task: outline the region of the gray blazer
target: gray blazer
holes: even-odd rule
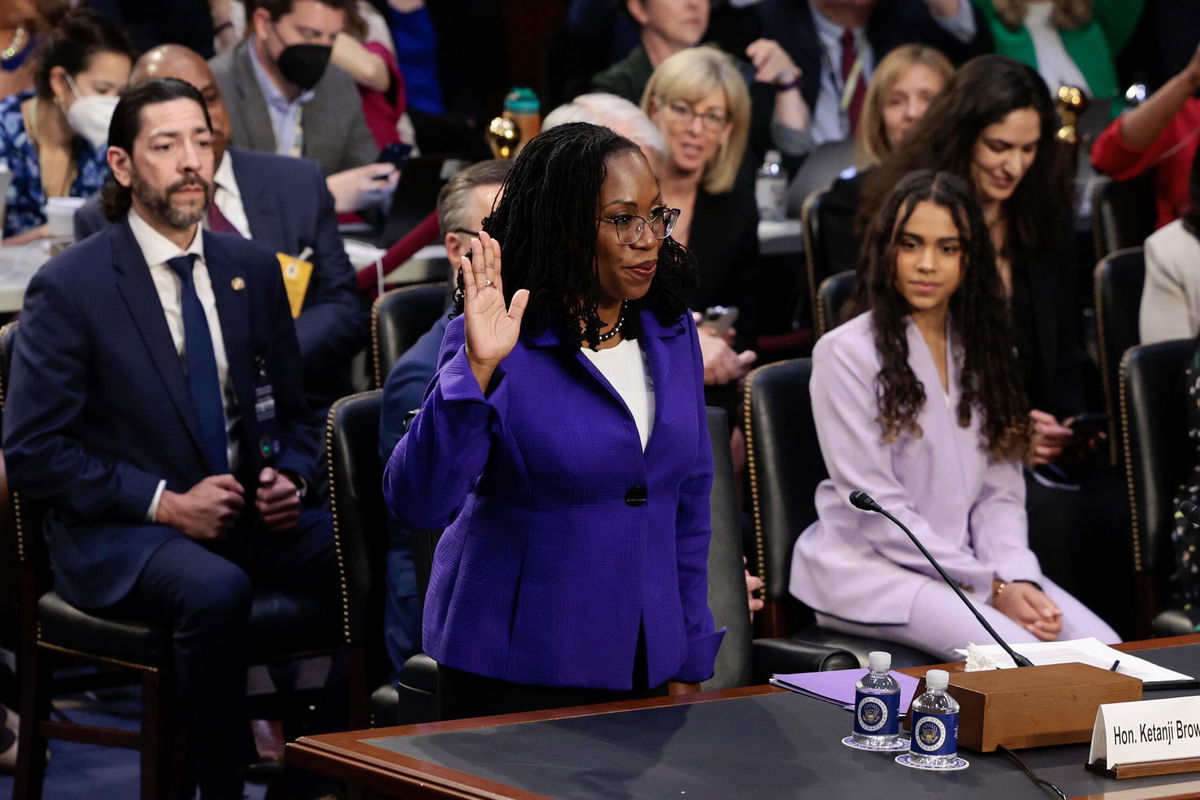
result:
[[[318,162],[326,175],[371,163],[376,160],[379,151],[365,122],[357,90],[352,77],[331,63],[315,88],[313,99],[302,107],[301,120],[304,132],[303,155]],[[253,37],[241,41],[236,47],[213,58],[210,63],[231,116],[231,143],[250,149],[276,152],[276,140],[264,96],[256,78],[249,49]]]

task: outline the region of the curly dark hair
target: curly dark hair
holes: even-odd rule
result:
[[[971,59],[952,76],[945,89],[935,97],[919,124],[896,152],[868,175],[864,188],[859,220],[868,225],[884,198],[908,173],[922,168],[950,172],[969,182],[974,149],[984,129],[1016,110],[1031,108],[1039,115],[1040,135],[1036,157],[1002,209],[1008,223],[1005,254],[1055,250],[1071,208],[1063,164],[1055,138],[1056,115],[1046,84],[1036,71],[1013,58],[992,54]]]
[[[1013,347],[1014,341],[991,240],[979,205],[967,183],[951,173],[922,170],[908,175],[889,195],[867,231],[863,249],[867,292],[872,311],[875,343],[883,364],[877,379],[879,420],[885,442],[894,441],[903,431],[922,436],[917,416],[927,399],[925,389],[910,367],[905,320],[911,308],[896,286],[897,239],[918,203],[928,200],[950,211],[962,242],[962,281],[949,303],[950,328],[957,346],[954,357],[962,359],[961,377],[962,389],[956,413],[960,426],[969,427],[973,407],[982,414],[982,431],[986,450],[995,461],[1021,460],[1028,455],[1032,431],[1027,400]]]
[[[529,289],[530,297],[522,322],[522,332],[538,332],[553,326],[560,329],[569,344],[597,348],[603,323],[596,312],[599,295],[596,246],[598,229],[597,204],[609,157],[626,152],[641,153],[636,144],[606,128],[586,123],[567,123],[539,134],[521,151],[504,181],[501,199],[490,216],[483,221],[483,228],[500,243],[503,255],[503,284],[506,303],[518,288]],[[660,247],[657,272],[645,297],[628,302],[622,336],[633,340],[641,334],[638,312],[651,309],[665,326],[675,321],[687,310],[686,292],[698,281],[693,256],[669,236]],[[456,313],[462,313],[461,290],[456,297]],[[462,289],[463,278],[460,270],[457,282]]]

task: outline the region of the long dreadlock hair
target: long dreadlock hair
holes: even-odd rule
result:
[[[928,200],[948,210],[962,240],[962,281],[948,303],[950,325],[957,347],[953,357],[962,359],[961,377],[962,389],[956,412],[959,426],[969,427],[973,408],[982,413],[982,431],[987,451],[994,461],[1022,460],[1029,452],[1031,431],[1029,408],[1013,348],[1014,342],[992,244],[982,212],[967,182],[950,173],[921,170],[906,176],[889,195],[867,231],[862,253],[867,273],[867,291],[873,315],[875,345],[882,358],[882,369],[877,377],[879,421],[885,442],[894,441],[903,431],[921,437],[917,416],[927,399],[925,389],[910,367],[905,318],[912,310],[896,285],[897,240],[918,203]]]
[[[529,289],[530,297],[522,322],[522,332],[538,332],[552,326],[560,329],[569,345],[598,347],[602,322],[598,315],[599,282],[597,270],[598,201],[609,157],[629,151],[641,155],[637,145],[607,128],[586,123],[566,123],[539,134],[521,151],[504,181],[501,198],[493,213],[483,221],[483,228],[500,243],[503,256],[503,284],[506,303],[519,288]],[[627,303],[622,337],[633,339],[642,333],[638,312],[650,309],[665,326],[677,320],[687,309],[686,293],[697,281],[693,256],[669,236],[660,247],[656,274],[645,297]],[[462,314],[461,292],[455,311]]]

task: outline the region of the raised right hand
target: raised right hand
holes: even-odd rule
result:
[[[244,503],[244,489],[231,474],[208,476],[183,494],[164,490],[160,499],[155,519],[158,523],[178,529],[190,538],[197,540],[210,540],[218,538],[231,530]]]
[[[482,391],[485,392],[496,367],[512,350],[518,340],[522,317],[529,298],[529,290],[521,289],[514,293],[510,305],[506,308],[503,290],[500,246],[487,232],[480,232],[479,238],[471,238],[471,257],[464,255],[461,260],[464,288],[464,320],[467,358]]]

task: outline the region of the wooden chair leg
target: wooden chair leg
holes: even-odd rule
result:
[[[181,789],[181,768],[177,746],[179,722],[177,715],[173,714],[175,683],[172,677],[155,671],[143,672],[140,767],[141,799],[177,798]]]
[[[47,739],[41,732],[41,723],[49,719],[51,700],[51,660],[48,653],[39,652],[35,641],[22,641],[18,665],[20,692],[20,720],[18,734],[18,756],[13,792],[13,800],[41,800],[46,768],[46,755]]]

